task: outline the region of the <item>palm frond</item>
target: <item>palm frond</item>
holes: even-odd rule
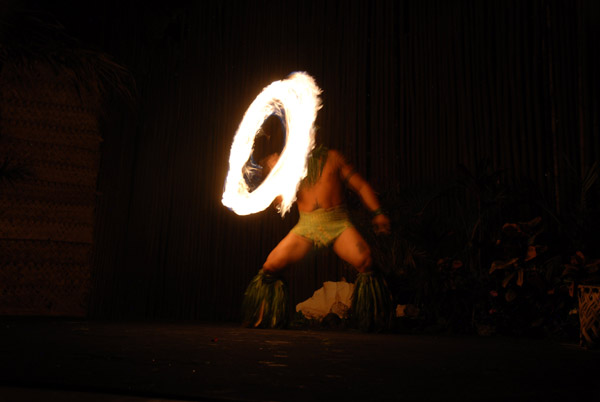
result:
[[[62,24],[45,14],[20,10],[13,10],[0,15],[0,69],[6,72],[14,72],[11,76],[19,77],[22,84],[35,84],[41,66],[46,66],[53,72],[69,78],[81,94],[85,91],[92,96],[103,97],[109,94],[116,94],[126,102],[132,104],[136,96],[135,82],[131,74],[122,66],[115,62],[106,54],[85,48],[78,40],[68,34]]]

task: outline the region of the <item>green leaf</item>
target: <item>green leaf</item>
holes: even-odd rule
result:
[[[505,223],[502,228],[502,230],[505,234],[512,235],[522,232],[518,224],[512,223]]]
[[[576,266],[568,264],[566,264],[564,265],[565,269],[563,271],[561,276],[565,276],[569,275],[576,274],[579,270]]]
[[[592,261],[588,264],[585,265],[585,267],[589,274],[590,273],[594,273],[598,271],[600,264],[600,259]]]
[[[528,246],[527,254],[525,260],[526,261],[528,261],[536,257],[537,255],[536,247],[534,246]]]
[[[521,267],[521,269],[519,269],[517,273],[518,275],[517,281],[517,285],[520,287],[522,287],[524,280],[524,271]]]
[[[527,222],[519,222],[519,224],[521,227],[525,227],[528,229],[532,229],[540,224],[542,218],[538,216],[539,217],[534,218],[531,220]]]
[[[507,261],[494,261],[491,266],[489,273],[490,274],[494,272],[495,270],[504,269],[515,264],[518,260],[518,258],[514,258]]]
[[[502,287],[505,288],[506,288],[511,279],[515,276],[516,272],[511,272],[513,273],[508,274],[504,279],[502,283]]]

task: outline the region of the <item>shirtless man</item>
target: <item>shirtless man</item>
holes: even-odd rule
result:
[[[290,232],[270,253],[262,268],[249,285],[246,291],[242,307],[244,326],[278,327],[287,325],[287,288],[279,275],[286,266],[300,260],[314,247],[326,247],[332,245],[335,253],[359,272],[353,297],[353,307],[360,329],[370,330],[374,324],[380,326],[385,320],[390,307],[391,298],[381,275],[371,272],[372,259],[369,246],[351,222],[344,204],[344,184],[358,195],[367,209],[373,214],[373,225],[376,233],[390,233],[390,221],[381,209],[380,204],[373,189],[345,160],[339,152],[320,146],[312,151],[308,165],[308,174],[301,184],[297,196],[297,204],[300,215],[299,222]],[[262,162],[266,175],[277,162],[279,154],[272,154]]]
[[[332,244],[334,252],[342,259],[350,264],[360,273],[370,270],[372,260],[369,247],[358,231],[350,222],[344,203],[343,193],[345,184],[359,196],[365,206],[374,216],[372,221],[376,233],[390,233],[390,222],[387,216],[382,212],[380,204],[372,187],[349,165],[338,151],[320,148],[314,152],[322,151],[320,163],[324,162],[321,173],[314,184],[303,182],[297,194],[297,204],[300,215],[300,221],[282,241],[272,250],[263,266],[263,270],[269,273],[274,273],[301,259],[314,247],[326,247]],[[267,160],[267,169],[273,168],[278,159],[278,154],[273,154]]]

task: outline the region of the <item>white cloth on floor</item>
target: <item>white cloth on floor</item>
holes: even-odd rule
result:
[[[302,313],[306,318],[320,320],[330,313],[334,313],[343,319],[347,317],[349,309],[351,305],[351,299],[354,288],[354,283],[349,283],[344,280],[339,282],[328,281],[323,283],[323,287],[314,292],[312,297],[296,305],[296,311]]]

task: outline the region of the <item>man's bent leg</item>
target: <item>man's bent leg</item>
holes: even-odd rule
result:
[[[360,273],[369,271],[372,263],[371,252],[369,246],[357,230],[356,228],[350,227],[343,232],[334,242],[333,249],[338,256],[350,264]]]
[[[312,243],[308,240],[300,236],[290,232],[271,252],[263,265],[263,271],[271,273],[275,273],[284,269],[288,265],[301,260],[313,247]]]
[[[355,228],[349,228],[343,232],[334,244],[334,251],[343,259],[355,267],[359,273],[357,277],[352,298],[352,313],[360,329],[364,331],[379,330],[388,326],[392,310],[392,298],[383,275],[376,270],[372,270],[372,260],[370,248],[360,234]]]
[[[273,328],[286,326],[288,313],[287,286],[279,274],[287,265],[297,261],[306,255],[312,246],[309,241],[290,232],[271,252],[259,273],[252,279],[245,292],[242,306],[243,322],[244,326]]]

